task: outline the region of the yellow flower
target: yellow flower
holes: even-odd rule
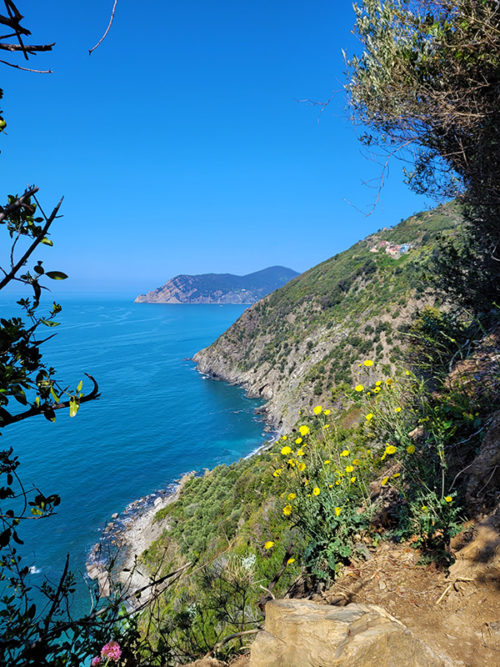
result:
[[[289,459],[287,462],[290,467],[295,467],[296,462],[295,461],[294,459]]]
[[[397,407],[393,410],[397,413],[401,412],[402,408],[401,407]]]
[[[336,507],[334,511],[335,511],[336,516],[339,516],[342,510],[342,508],[340,507]]]
[[[317,496],[321,493],[320,488],[316,487],[312,490],[313,495]]]
[[[340,485],[341,484],[341,480],[337,480],[335,483],[336,485]]]
[[[421,507],[422,511],[427,512],[428,512],[428,507],[424,505],[424,506]]]
[[[370,413],[366,415],[366,420],[369,421],[373,418],[373,413]]]
[[[346,472],[352,472],[354,469],[354,467],[352,466],[347,466],[345,469]]]
[[[304,450],[301,448],[297,450],[297,454],[296,455],[300,457],[300,456],[304,456],[305,454]]]
[[[324,409],[324,414],[327,416],[331,414],[331,410],[330,409],[326,409],[325,411]]]
[[[281,467],[280,469],[278,469],[273,472],[273,476],[275,477],[279,477],[282,471]]]
[[[362,392],[364,390],[364,386],[362,384],[358,384],[355,388],[355,391],[358,392]]]
[[[295,562],[295,558],[292,557],[288,559],[286,564],[289,565]]]
[[[361,461],[358,459],[354,459],[352,462],[353,465],[360,465]]]
[[[375,392],[373,393],[379,393],[381,389],[380,387],[375,387],[373,391]]]
[[[453,499],[451,496],[447,496],[445,498],[444,496],[444,500],[448,503],[451,503]]]
[[[271,548],[275,545],[274,541],[269,541],[271,540],[267,541],[266,541],[264,545],[264,548],[267,550]]]
[[[313,412],[315,415],[319,415],[322,411],[322,406],[320,405],[318,405],[314,407]]]
[[[301,425],[299,428],[299,431],[302,437],[310,433],[310,431],[309,427],[305,425]]]
[[[322,430],[326,430],[331,427],[330,426],[329,424],[325,424],[322,428],[324,429]]]
[[[386,384],[390,386],[391,385],[395,382],[390,378],[389,377],[386,381]]]
[[[396,473],[391,477],[396,478],[400,477],[400,473]]]
[[[343,450],[340,454],[340,456],[346,457],[349,456],[350,453],[349,450]]]
[[[358,363],[358,367],[361,367],[362,366],[361,362],[359,365]]]
[[[329,489],[333,488],[333,484],[329,484],[328,488],[331,488]]]
[[[331,460],[330,459],[326,459],[325,461],[324,459],[324,465],[327,465],[331,463]]]
[[[385,453],[391,455],[395,453],[396,453],[397,449],[394,445],[388,445],[387,447],[386,445]]]
[[[371,367],[373,365],[373,361],[369,360],[366,360],[363,362],[365,367]]]
[[[410,375],[410,371],[409,370],[405,370],[405,373],[406,375]]]
[[[292,449],[287,445],[288,446],[284,446],[281,450],[281,454],[285,456],[290,454],[292,451]]]
[[[383,381],[380,380],[376,381],[375,386],[380,387],[378,386],[382,385],[382,382]]]
[[[407,453],[409,454],[413,454],[416,450],[416,449],[415,445],[409,445],[407,448]]]
[[[382,486],[384,486],[388,483],[389,479],[388,477],[384,477],[384,478],[381,483]]]
[[[287,439],[287,435],[283,435],[282,438],[285,442]]]
[[[350,478],[350,482],[353,483],[356,481],[356,477],[354,476]]]
[[[294,500],[296,498],[296,494],[292,492],[288,494],[288,500]]]
[[[300,472],[303,472],[306,468],[306,464],[302,462],[298,463],[297,467]]]
[[[283,513],[285,516],[289,516],[292,513],[293,509],[291,505],[290,504],[286,504],[283,509]]]
[[[303,441],[301,437],[298,437],[295,441],[296,444],[300,445]]]

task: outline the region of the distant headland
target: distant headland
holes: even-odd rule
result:
[[[140,303],[200,304],[252,304],[289,282],[299,274],[293,270],[282,266],[274,266],[243,276],[228,274],[222,274],[178,275],[168,281],[162,286],[145,294],[136,297],[135,302]]]

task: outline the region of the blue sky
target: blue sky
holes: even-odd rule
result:
[[[39,2],[18,0],[34,42],[57,41],[53,53],[37,55],[30,66],[55,70],[53,75],[28,74],[2,66],[3,110],[9,127],[0,140],[3,194],[21,192],[27,183],[38,184],[42,203],[49,208],[64,194],[63,217],[53,227],[54,248],[43,251],[47,268],[63,270],[71,276],[56,292],[118,292],[132,297],[157,286],[178,273],[230,272],[242,274],[280,263],[302,272],[370,234],[432,204],[412,194],[402,182],[401,165],[394,163],[375,212],[367,218],[359,209],[370,210],[377,191],[363,184],[379,176],[381,168],[366,158],[345,112],[343,47],[350,54],[358,47],[351,32],[354,16],[350,2],[342,0],[210,0],[151,0],[141,3],[119,0],[115,21],[107,40],[89,57],[88,52],[106,28],[112,1]],[[324,101],[334,96],[320,118],[318,108],[301,100]]]

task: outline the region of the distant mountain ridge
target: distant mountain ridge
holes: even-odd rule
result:
[[[178,275],[168,281],[162,286],[145,294],[136,297],[135,303],[208,304],[253,304],[298,276],[299,274],[291,269],[280,266],[273,266],[247,275],[241,276],[230,274],[217,274],[213,273],[196,275]]]

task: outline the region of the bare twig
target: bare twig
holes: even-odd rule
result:
[[[11,52],[23,50],[31,54],[35,52],[50,51],[55,44],[55,42],[43,45],[25,45],[21,46],[20,44],[0,43],[0,50],[6,50]]]
[[[35,73],[53,73],[53,70],[39,70],[32,68],[28,68],[17,65],[4,60],[0,59],[0,63],[4,64],[11,67],[25,71]]]
[[[440,604],[440,603],[449,591],[451,588],[453,584],[451,582],[445,589],[439,598],[436,602],[436,605]]]
[[[242,636],[259,633],[263,629],[259,627],[259,628],[248,630],[243,631],[231,634],[216,644],[212,649],[212,650],[205,655],[203,659],[208,658],[211,656],[220,648],[226,643],[231,640]]]
[[[107,27],[104,33],[100,39],[95,46],[90,49],[89,50],[89,55],[103,42],[107,35],[110,29],[113,22],[116,8],[118,0],[114,0],[114,2],[109,22]]]

